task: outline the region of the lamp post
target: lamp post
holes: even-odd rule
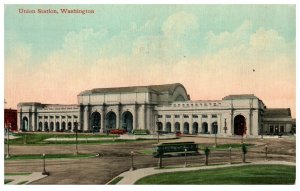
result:
[[[157,126],[157,143],[159,143],[159,121],[156,122]]]
[[[42,156],[43,156],[43,170],[42,175],[49,175],[49,172],[46,171],[45,164],[45,156],[46,156],[44,152]]]
[[[267,159],[268,145],[266,143],[265,148],[265,160],[267,161],[269,159]]]
[[[75,155],[78,155],[78,124],[80,123],[75,123],[76,125],[75,126],[75,130],[74,128],[75,132],[75,144],[76,148]]]
[[[130,170],[133,171],[134,169],[133,160],[134,152],[132,150],[130,154],[131,156],[131,166]]]
[[[232,158],[231,153],[232,147],[229,147],[229,156],[230,164],[232,164]]]
[[[217,126],[218,125],[214,124],[214,128],[215,140],[215,147],[217,147]]]
[[[7,134],[7,149],[6,158],[10,158],[9,147],[9,133],[10,125],[8,126],[6,126]]]
[[[187,167],[187,149],[185,148],[184,152],[185,150],[185,162],[184,167]]]

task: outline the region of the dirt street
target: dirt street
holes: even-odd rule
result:
[[[143,154],[139,151],[152,149],[157,142],[155,141],[147,141],[145,142],[137,142],[106,145],[79,145],[79,153],[103,153],[102,157],[78,159],[50,159],[46,161],[46,169],[50,172],[50,176],[40,180],[33,182],[33,184],[105,184],[114,177],[129,169],[131,164],[130,151],[134,151],[134,167],[141,168],[157,166],[158,159],[154,158],[150,155]],[[295,138],[259,139],[248,139],[243,140],[246,143],[254,144],[257,146],[250,147],[247,156],[247,161],[257,161],[265,159],[265,149],[264,145],[268,143],[268,160],[279,160],[295,162]],[[11,154],[41,154],[74,153],[75,145],[53,146],[11,146]],[[42,171],[42,160],[18,160],[16,161],[5,161],[5,173],[18,172],[27,172]],[[223,164],[229,162],[229,152],[225,150],[223,151],[211,151],[209,163],[214,163]],[[184,137],[173,141],[194,141],[203,145],[214,145],[215,138],[191,137]],[[205,160],[203,153],[198,156],[189,156],[187,160],[189,166],[203,165]],[[163,165],[184,165],[185,157],[175,157],[173,158],[163,158]],[[241,138],[218,138],[218,144],[241,143]],[[232,150],[232,162],[241,162],[242,155],[240,150]]]

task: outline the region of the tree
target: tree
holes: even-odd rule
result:
[[[207,146],[204,150],[204,152],[206,157],[205,164],[207,167],[208,163],[208,157],[210,153],[210,150]]]
[[[247,162],[246,161],[246,154],[248,150],[245,144],[242,144],[243,160],[243,163]]]

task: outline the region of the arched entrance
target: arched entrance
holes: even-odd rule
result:
[[[75,132],[79,130],[78,127],[78,122],[76,120],[73,124],[73,132]]]
[[[202,133],[207,134],[208,132],[208,123],[207,122],[203,122],[202,125]]]
[[[99,112],[96,111],[92,113],[91,117],[91,121],[90,126],[91,124],[90,130],[93,132],[99,132],[101,127],[101,116]]]
[[[157,129],[158,131],[162,131],[163,130],[163,126],[162,122],[157,122]]]
[[[55,127],[56,131],[60,131],[60,123],[58,122],[57,121]]]
[[[50,122],[50,131],[53,131],[54,129],[54,122]]]
[[[116,127],[116,115],[115,113],[111,111],[112,112],[107,113],[106,118],[106,129],[108,130],[117,128]]]
[[[38,131],[42,131],[42,122],[39,122]]]
[[[127,111],[123,113],[122,116],[122,128],[128,132],[132,132],[133,128],[133,114],[132,116],[131,112]]]
[[[175,124],[175,132],[180,132],[180,124],[181,123],[177,122]]]
[[[61,130],[62,132],[66,130],[66,123],[64,122],[62,122],[62,126]]]
[[[44,131],[49,131],[48,122],[45,122],[44,125]]]
[[[28,118],[26,117],[24,117],[22,123],[22,131],[28,131],[29,130],[28,127]]]
[[[70,122],[68,122],[68,131],[71,131],[72,129],[72,123]]]
[[[212,134],[217,134],[218,132],[218,126],[217,122],[213,122],[212,125]]]
[[[237,135],[242,135],[246,133],[246,121],[245,117],[241,115],[237,115],[234,119],[234,134]]]
[[[194,134],[198,134],[198,124],[199,123],[195,122],[193,124],[193,129],[192,133]]]
[[[184,124],[184,129],[183,133],[185,134],[189,134],[189,124],[190,123],[186,122]]]
[[[166,127],[165,131],[169,133],[171,132],[171,123],[169,122],[166,123]]]

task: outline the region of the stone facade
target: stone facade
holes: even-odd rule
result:
[[[191,101],[183,85],[178,83],[162,85],[110,88],[101,88],[83,91],[78,96],[78,105],[58,105],[35,103],[22,103],[18,104],[18,124],[20,130],[31,131],[72,131],[76,128],[82,131],[106,132],[111,129],[125,129],[129,132],[135,129],[147,129],[154,133],[155,131],[159,130],[167,132],[181,132],[187,134],[202,134],[237,135],[246,134],[244,135],[255,136],[270,131],[270,113],[262,101],[254,95],[232,95],[224,97],[222,100],[207,100]],[[289,112],[289,115],[284,115],[284,121],[281,116],[275,119],[285,126],[285,129],[279,128],[278,134],[282,129],[285,133],[290,131],[291,116]],[[265,111],[269,118],[264,117]]]

